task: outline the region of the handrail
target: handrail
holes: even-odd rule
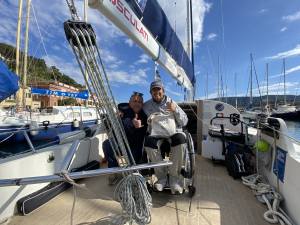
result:
[[[29,146],[33,153],[36,153],[36,151],[27,133],[27,132],[40,130],[44,130],[45,128],[43,126],[42,128],[28,129],[21,129],[17,131],[12,131],[8,132],[0,133],[0,135],[8,135],[13,134],[13,135],[17,133],[23,133],[24,136]],[[50,129],[54,130],[57,135],[59,135],[59,133],[56,129],[55,127],[47,127],[46,129]]]
[[[64,170],[68,170],[69,164],[70,166],[71,161],[73,158],[75,152],[78,146],[80,141],[79,140],[75,140],[72,144],[64,159],[59,168],[57,173],[55,174],[59,174]]]
[[[113,168],[101,169],[85,171],[68,173],[68,177],[71,179],[75,179],[91,177],[102,175],[117,173],[132,171],[151,168],[163,166],[168,166],[172,165],[172,161],[162,161],[164,162],[151,163],[135,165],[136,166],[117,167]],[[50,175],[34,177],[21,178],[9,179],[4,179],[0,180],[0,187],[15,186],[43,183],[50,182],[55,182],[64,181],[64,177],[57,175],[53,174],[55,175]]]

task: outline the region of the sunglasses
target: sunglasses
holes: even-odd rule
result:
[[[137,95],[142,97],[143,95],[143,93],[141,93],[133,91],[133,95]]]

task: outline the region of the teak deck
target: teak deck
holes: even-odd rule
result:
[[[167,225],[168,224],[210,225],[219,224],[225,225],[268,224],[263,217],[263,213],[268,209],[257,202],[249,187],[243,185],[240,179],[235,180],[231,177],[227,175],[227,171],[224,164],[218,163],[213,167],[210,159],[206,159],[196,154],[196,163],[195,180],[196,194],[192,200],[191,213],[188,212],[190,199],[188,193],[178,196],[171,195],[170,193],[152,193],[153,200],[151,210],[152,219],[151,224]],[[110,225],[125,224],[124,222],[128,216],[124,214],[120,216],[122,210],[119,203],[84,189],[76,187],[76,193],[77,193],[73,224],[89,225],[100,224]],[[71,211],[73,203],[73,187],[30,214],[26,216],[20,215],[16,215],[11,218],[9,225],[19,224],[26,225],[70,224]],[[112,198],[116,186],[111,187],[107,185],[107,175],[82,180],[78,183]],[[117,176],[120,180],[122,175]]]

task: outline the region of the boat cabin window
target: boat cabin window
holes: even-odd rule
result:
[[[92,116],[92,113],[90,112],[83,112],[83,116],[86,117]]]
[[[78,112],[71,112],[69,115],[69,117],[79,117],[80,115],[80,113]]]

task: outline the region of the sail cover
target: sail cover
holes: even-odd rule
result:
[[[45,89],[43,89],[31,88],[31,93],[34,94],[54,95],[58,96],[69,97],[85,99],[87,99],[89,98],[89,94],[88,90],[83,91],[85,92],[78,93],[74,93],[66,92],[56,91]]]
[[[15,74],[9,70],[5,63],[1,60],[0,61],[0,102],[1,102],[19,90],[18,82],[20,78]]]
[[[171,26],[165,14],[156,0],[125,0],[130,6],[138,18],[142,20],[143,25],[150,31],[153,36],[157,41],[165,50],[175,60],[179,66],[183,68],[191,83],[194,85],[196,81],[192,64],[186,52],[185,51],[181,42]]]

